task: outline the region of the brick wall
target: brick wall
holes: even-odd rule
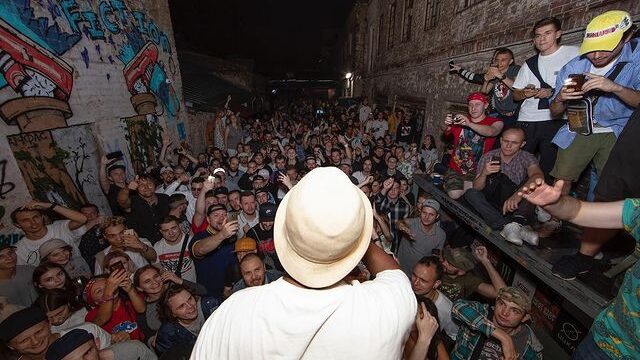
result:
[[[517,63],[521,63],[535,52],[529,35],[534,22],[541,18],[552,15],[562,18],[564,31],[563,44],[579,43],[585,26],[592,17],[610,9],[623,9],[629,11],[636,20],[640,19],[640,2],[625,0],[620,1],[536,0],[509,1],[497,0],[465,1],[474,4],[464,8],[465,0],[440,1],[428,0],[413,0],[411,40],[401,41],[405,2],[411,0],[372,0],[368,3],[366,28],[364,32],[366,49],[365,67],[361,75],[363,83],[364,94],[377,99],[387,99],[397,96],[398,100],[422,98],[427,116],[425,130],[434,133],[438,132],[433,119],[438,121],[443,117],[449,104],[464,102],[465,95],[480,88],[465,82],[457,76],[447,74],[447,64],[450,59],[465,68],[480,71],[488,65],[493,51],[496,47],[509,46],[515,54]],[[425,18],[428,4],[439,3],[435,26],[425,28]],[[390,5],[396,2],[393,48],[387,47],[390,19]],[[383,17],[382,41],[378,41],[380,15]]]

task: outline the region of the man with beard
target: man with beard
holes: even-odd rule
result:
[[[224,279],[226,270],[234,260],[234,246],[235,236],[238,231],[238,221],[228,221],[226,206],[219,205],[211,205],[207,210],[208,227],[203,231],[195,235],[189,245],[189,251],[194,260],[197,278],[197,283],[202,284],[207,290],[208,294],[219,299],[223,298]]]
[[[282,277],[283,273],[277,270],[269,269],[268,271],[264,262],[260,256],[254,253],[249,253],[244,256],[240,262],[240,270],[242,279],[235,283],[232,290],[232,294],[248,287],[261,286],[272,282]]]
[[[515,287],[504,287],[498,292],[495,307],[491,309],[489,305],[471,301],[459,300],[454,303],[452,315],[454,319],[461,324],[454,349],[451,354],[451,360],[459,360],[475,358],[482,359],[503,359],[507,360],[522,359],[542,359],[542,346],[531,328],[525,322],[529,320],[530,303],[526,294],[521,290]],[[479,357],[473,357],[476,353]]]
[[[259,223],[251,228],[246,234],[246,236],[255,240],[257,244],[258,254],[262,256],[266,264],[272,268],[282,271],[284,271],[276,253],[273,238],[273,227],[276,211],[277,210],[276,206],[270,203],[265,203],[260,206],[259,213]]]
[[[152,176],[146,174],[138,176],[125,187],[121,189],[118,195],[118,203],[124,212],[128,224],[142,237],[148,239],[153,245],[163,237],[158,230],[160,221],[169,215],[169,196],[165,194],[155,193],[155,182]]]

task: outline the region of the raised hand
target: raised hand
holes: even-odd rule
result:
[[[554,186],[547,185],[542,178],[538,178],[533,182],[521,189],[517,194],[533,204],[540,206],[544,206],[552,204],[558,201],[562,194],[562,189],[564,184],[564,180],[557,180]]]
[[[416,316],[416,327],[418,331],[418,336],[424,340],[428,340],[430,342],[438,328],[438,323],[436,319],[427,311],[425,304],[421,302],[419,306],[418,312]]]
[[[139,186],[139,177],[137,174],[133,181],[130,181],[127,185],[128,189],[132,191],[136,191]]]
[[[488,252],[485,246],[479,246],[474,249],[473,250],[473,254],[481,263],[485,263],[490,262],[488,255]]]
[[[236,234],[239,228],[238,221],[225,221],[220,232],[222,233],[223,238],[227,238],[231,236]]]

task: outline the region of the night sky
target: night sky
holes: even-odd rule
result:
[[[250,0],[169,0],[175,36],[178,50],[188,50],[225,58],[254,58],[257,72],[276,79],[285,77],[287,72],[292,72],[296,78],[326,79],[341,76],[336,63],[337,59],[336,42],[338,33],[344,26],[346,19],[353,4],[353,0]]]

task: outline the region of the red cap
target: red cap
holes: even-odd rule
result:
[[[483,102],[484,104],[488,104],[488,97],[484,94],[480,92],[474,92],[468,95],[467,102],[474,100],[478,100]]]

